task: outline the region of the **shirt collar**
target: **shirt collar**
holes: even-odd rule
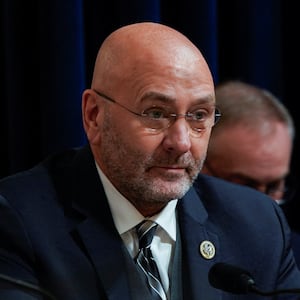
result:
[[[143,215],[121,194],[119,192],[112,184],[102,171],[98,165],[96,164],[97,169],[103,185],[106,194],[113,218],[116,227],[120,235],[136,226],[140,222],[145,219]],[[164,229],[175,242],[176,238],[176,214],[175,212],[178,199],[174,199],[168,203],[164,209],[159,213],[149,218],[154,221]]]

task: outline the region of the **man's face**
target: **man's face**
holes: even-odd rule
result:
[[[137,206],[142,203],[155,204],[160,203],[165,205],[170,200],[182,197],[190,187],[200,170],[206,155],[208,142],[214,118],[214,89],[211,81],[201,74],[196,78],[193,70],[191,74],[184,69],[165,69],[153,72],[149,71],[146,77],[136,73],[130,84],[130,88],[123,87],[115,95],[108,95],[120,104],[106,102],[103,120],[103,126],[101,136],[101,142],[98,149],[98,162],[101,168],[110,180],[121,193]],[[153,129],[145,117],[136,115],[144,112],[155,118],[169,117],[169,114],[180,114],[180,117],[170,117],[170,124],[164,128]],[[208,127],[198,132],[194,127],[200,125],[195,125],[183,116],[181,116],[189,112],[196,113],[200,116],[204,113]]]
[[[287,127],[280,123],[274,123],[270,124],[271,130],[266,134],[262,134],[257,130],[243,127],[238,125],[221,130],[211,140],[211,144],[209,148],[207,160],[201,172],[243,185],[249,186],[267,194],[275,200],[280,200],[283,196],[285,185],[285,179],[289,172],[289,168],[292,148],[292,141]]]

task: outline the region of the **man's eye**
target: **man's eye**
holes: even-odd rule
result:
[[[207,119],[208,117],[209,116],[207,111],[203,110],[196,110],[198,111],[194,111],[192,114],[192,116],[193,120],[198,121],[202,121]]]
[[[160,109],[156,108],[151,108],[153,109],[149,109],[145,111],[144,112],[143,114],[152,119],[159,119],[166,118],[168,115],[165,110]]]

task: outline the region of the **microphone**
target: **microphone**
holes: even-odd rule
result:
[[[44,297],[49,300],[56,300],[56,298],[54,296],[44,289],[38,286],[28,282],[26,282],[22,280],[16,279],[6,275],[2,274],[0,274],[0,281],[8,284],[11,286],[15,287],[26,292],[30,292],[36,294],[38,294]]]
[[[257,294],[263,296],[270,296],[282,294],[300,294],[300,288],[286,289],[281,290],[265,291],[258,289],[252,276],[249,272],[236,266],[220,262],[213,265],[209,272],[208,276],[209,282],[212,286],[218,289],[235,294],[245,294],[252,293]]]

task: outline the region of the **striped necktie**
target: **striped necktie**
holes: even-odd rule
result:
[[[151,244],[157,225],[153,222],[149,220],[145,220],[136,226],[136,230],[139,241],[139,251],[135,259],[136,262],[146,276],[149,287],[152,294],[154,298],[153,299],[161,300],[161,299],[165,300],[167,299],[161,282],[160,277],[157,266],[154,259],[150,248]]]

